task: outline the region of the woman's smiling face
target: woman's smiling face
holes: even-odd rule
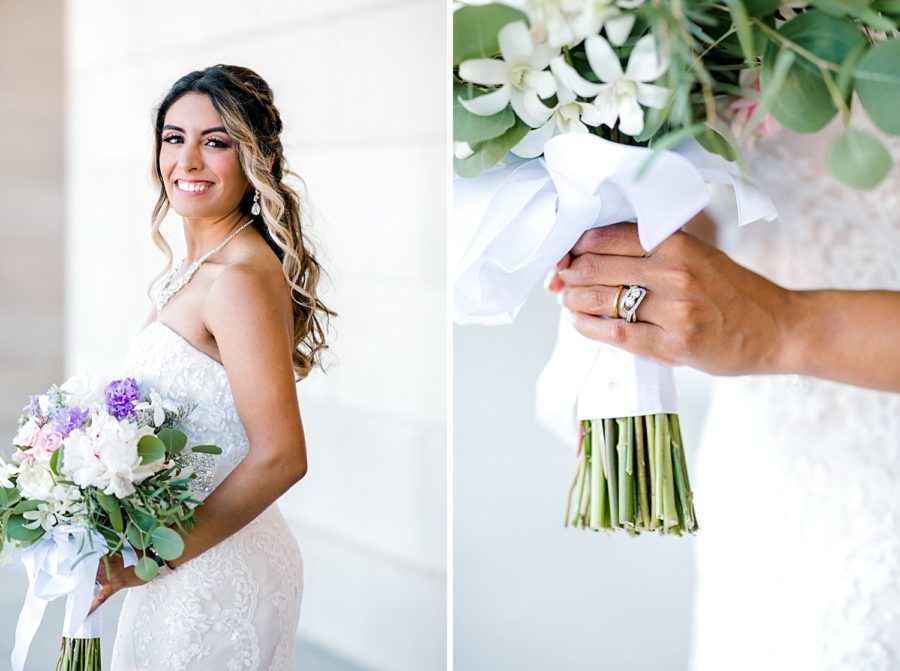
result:
[[[172,208],[181,216],[187,218],[222,218],[236,209],[249,185],[240,165],[235,144],[226,132],[220,115],[206,94],[187,93],[171,105],[165,117],[158,160],[167,195]]]

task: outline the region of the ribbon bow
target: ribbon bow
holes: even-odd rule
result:
[[[72,638],[99,638],[101,630],[101,617],[99,609],[88,617],[88,613],[95,594],[96,578],[101,556],[108,552],[108,545],[101,535],[79,526],[59,525],[40,540],[22,551],[19,559],[28,577],[29,587],[16,629],[16,639],[11,661],[13,671],[22,671],[29,648],[49,602],[63,596],[67,597],[62,636]],[[127,542],[122,550],[125,567],[136,563],[137,555]],[[80,561],[77,560],[85,551],[94,552]]]
[[[739,225],[778,216],[770,200],[750,183],[725,167],[724,161],[691,143],[676,151],[662,151],[644,166],[655,150],[614,143],[590,134],[570,133],[556,136],[545,145],[543,159],[516,160],[473,179],[457,179],[454,188],[454,223],[458,240],[466,241],[459,250],[454,286],[455,322],[462,324],[500,324],[512,321],[535,286],[587,229],[625,221],[636,221],[641,246],[649,252],[709,204],[709,183],[730,184],[734,190]],[[584,338],[565,320],[561,320],[556,348],[538,383],[538,420],[566,440],[574,439],[576,407],[578,417],[594,419],[677,411],[674,377],[670,368]]]

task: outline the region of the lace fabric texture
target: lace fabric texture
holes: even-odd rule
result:
[[[718,378],[692,474],[700,528],[696,541],[697,583],[690,671],[790,670],[795,671],[886,671],[900,668],[900,396],[796,375]],[[896,168],[874,192],[857,192],[836,183],[825,171],[825,150],[839,127],[835,123],[812,137],[783,130],[748,155],[749,173],[774,201],[781,220],[772,224],[752,224],[733,235],[727,251],[739,262],[788,288],[900,289],[900,169]],[[887,140],[895,162],[900,164],[900,138]],[[879,329],[877,314],[859,329]]]
[[[175,572],[128,591],[118,626],[111,668],[115,671],[235,671],[239,670],[286,671],[293,669],[294,643],[302,595],[303,568],[299,547],[275,503],[251,523],[201,555],[179,566]],[[181,403],[198,404],[183,426],[190,444],[217,444],[224,452],[220,455],[193,455],[186,458],[198,474],[198,498],[203,499],[220,484],[248,452],[248,439],[237,414],[224,366],[198,350],[162,322],[154,322],[135,336],[125,357],[123,373]]]

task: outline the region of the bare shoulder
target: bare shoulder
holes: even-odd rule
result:
[[[274,330],[292,333],[292,314],[289,289],[277,259],[272,255],[252,253],[240,256],[224,266],[212,282],[203,305],[201,318],[209,331],[217,340],[222,330],[234,325],[270,333]]]

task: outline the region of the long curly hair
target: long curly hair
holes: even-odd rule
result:
[[[170,207],[159,163],[163,126],[170,106],[187,93],[206,94],[223,119],[223,125],[234,142],[241,167],[250,184],[239,205],[278,257],[291,291],[294,325],[292,361],[297,380],[305,378],[316,365],[321,366],[321,354],[327,347],[326,338],[329,318],[337,315],[317,297],[317,286],[323,273],[304,227],[307,218],[305,203],[298,191],[306,195],[304,182],[297,174],[287,169],[280,136],[283,125],[269,86],[255,71],[239,66],[219,64],[184,75],[174,84],[154,110],[155,122],[153,180],[160,193],[151,217],[151,238],[167,257],[166,267],[152,280],[150,292],[159,279],[171,270],[173,259],[171,248],[160,231],[160,226]],[[260,215],[252,216],[251,210],[255,190],[259,191]],[[289,175],[300,185],[296,190],[282,180]],[[268,158],[274,155],[272,166],[268,168]]]

